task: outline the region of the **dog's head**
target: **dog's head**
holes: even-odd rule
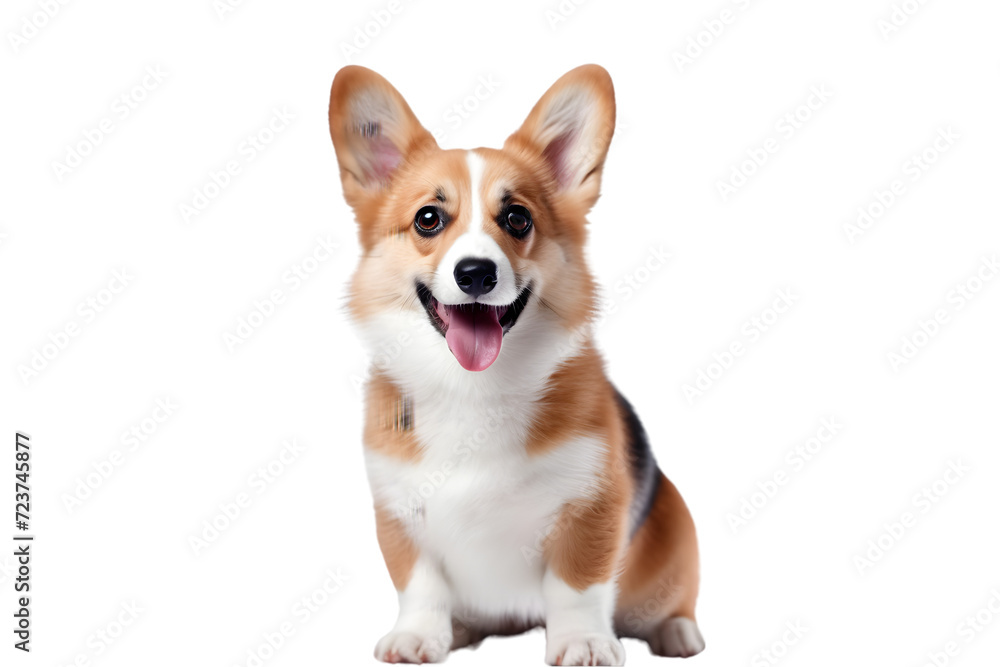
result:
[[[586,65],[566,73],[538,101],[520,128],[506,140],[503,149],[441,150],[398,92],[379,74],[359,66],[343,67],[333,81],[329,117],[345,198],[355,210],[364,254],[353,280],[349,305],[352,315],[387,346],[401,332],[409,332],[425,354],[427,346],[450,351],[463,369],[482,372],[499,359],[531,357],[532,346],[574,333],[587,323],[595,306],[594,283],[584,262],[585,216],[598,197],[602,168],[615,124],[614,92],[609,74],[597,65]]]

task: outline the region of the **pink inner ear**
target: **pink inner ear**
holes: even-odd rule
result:
[[[381,124],[375,120],[355,125],[356,134],[360,135],[361,149],[358,156],[365,180],[369,185],[387,182],[392,174],[402,161],[402,154],[389,138],[382,131]]]
[[[565,188],[572,184],[572,180],[574,175],[568,160],[568,154],[572,147],[577,132],[569,131],[553,139],[543,150],[543,156],[549,164],[555,175],[560,188]]]
[[[402,157],[395,145],[384,136],[380,135],[369,140],[371,155],[370,176],[384,182],[388,180],[391,175],[402,161]]]

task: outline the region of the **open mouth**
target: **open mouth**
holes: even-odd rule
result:
[[[423,283],[416,282],[416,292],[434,327],[444,336],[449,348],[465,370],[481,371],[493,364],[500,352],[504,335],[513,327],[527,303],[530,293],[530,287],[525,287],[514,301],[508,305],[494,306],[477,303],[450,305],[440,303]]]

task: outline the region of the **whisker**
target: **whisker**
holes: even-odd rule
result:
[[[548,309],[554,314],[561,319],[565,319],[555,308],[544,299],[538,295],[532,290],[530,285],[523,288],[534,298],[538,301],[540,305]]]
[[[412,306],[417,300],[417,295],[415,291],[412,295],[403,299],[400,305],[400,310],[405,310]]]

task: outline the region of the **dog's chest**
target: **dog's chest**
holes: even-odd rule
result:
[[[592,438],[577,438],[552,447],[544,453],[530,454],[524,448],[525,432],[513,411],[486,409],[477,413],[419,413],[415,428],[425,447],[420,461],[393,460],[368,452],[369,475],[377,502],[402,519],[421,552],[441,563],[452,584],[455,596],[470,607],[488,613],[535,613],[540,606],[540,582],[545,569],[542,554],[545,538],[558,528],[559,511],[569,502],[593,494],[605,456],[603,444]]]

